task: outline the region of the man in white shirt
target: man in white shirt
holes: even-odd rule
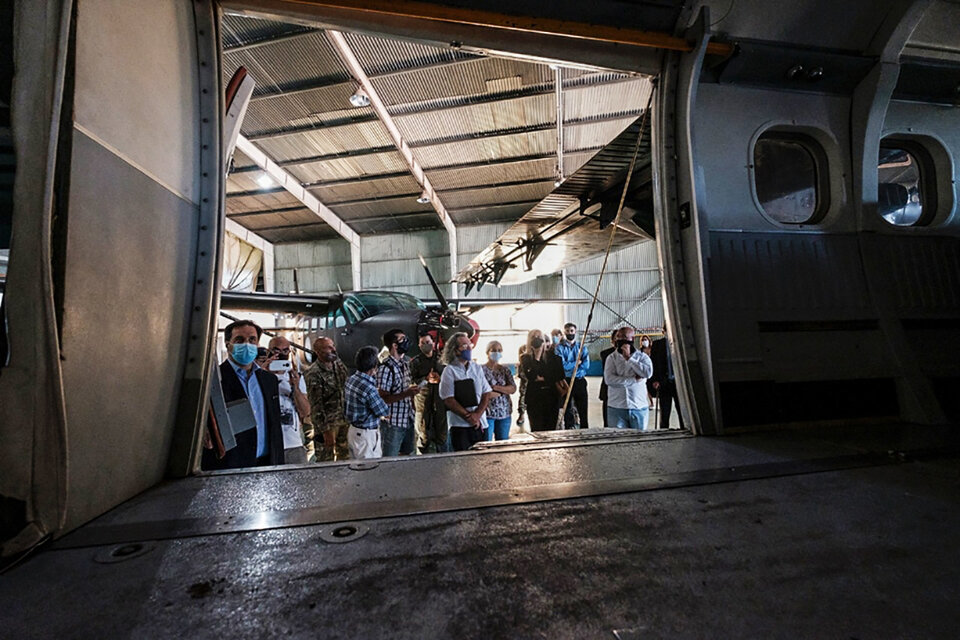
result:
[[[291,347],[288,339],[277,336],[269,342],[266,368],[277,376],[279,385],[280,419],[284,443],[284,461],[288,464],[304,464],[308,461],[301,427],[302,419],[310,415],[310,408],[305,381],[297,370],[291,366],[289,370],[277,371],[271,370],[270,364],[274,362],[290,361]]]
[[[439,394],[446,406],[451,444],[454,451],[468,450],[473,444],[482,440],[487,423],[485,412],[493,392],[480,365],[472,361],[472,344],[465,333],[455,333],[444,346],[443,360],[447,365],[444,369],[440,379]]]
[[[653,368],[650,357],[634,347],[635,331],[631,328],[625,327],[620,329],[615,351],[608,356],[604,365],[604,381],[608,387],[607,416],[608,426],[615,428],[631,428],[643,431],[647,429],[649,402],[646,387],[646,379],[652,376]]]

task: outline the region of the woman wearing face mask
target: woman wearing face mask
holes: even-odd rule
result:
[[[528,333],[526,353],[521,359],[520,368],[527,381],[526,405],[532,431],[543,431],[555,429],[559,404],[559,392],[556,384],[564,375],[559,359],[546,352],[543,332],[535,328]]]
[[[510,432],[512,407],[510,396],[516,392],[517,388],[510,370],[500,363],[503,355],[503,346],[497,341],[492,341],[487,345],[486,352],[488,358],[487,363],[482,366],[483,372],[494,394],[487,408],[487,416],[488,426],[486,440],[508,440]]]

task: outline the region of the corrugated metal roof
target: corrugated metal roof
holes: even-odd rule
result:
[[[392,152],[317,162],[299,165],[292,165],[285,168],[304,183],[310,183],[325,180],[343,179],[363,176],[398,172],[409,170],[406,162],[397,150]]]
[[[370,197],[371,191],[379,196],[389,196],[404,193],[419,193],[421,188],[412,175],[407,174],[402,177],[382,179],[371,179],[360,182],[336,186],[310,188],[310,192],[323,202],[331,206],[339,201],[354,200]]]
[[[224,82],[231,77],[239,66],[244,66],[256,83],[256,92],[272,93],[295,87],[307,81],[323,80],[327,82],[350,80],[350,76],[323,32],[313,32],[294,39],[283,40],[251,49],[232,52],[226,51],[223,55],[223,68]]]
[[[447,164],[454,162],[476,162],[532,154],[551,153],[556,151],[556,132],[551,130],[526,133],[473,140],[455,142],[429,147],[417,148],[417,156],[425,167]]]
[[[373,79],[375,89],[389,97],[388,105],[392,113],[401,114],[405,111],[402,106],[446,98],[458,98],[465,104],[467,97],[496,93],[536,85],[553,84],[554,73],[545,65],[521,62],[499,58],[477,58],[452,65],[436,66]],[[454,100],[450,106],[458,104]]]
[[[368,75],[374,76],[398,71],[414,66],[422,66],[476,58],[476,55],[463,52],[453,48],[441,48],[408,40],[383,38],[354,33],[346,33],[346,39]]]
[[[420,162],[456,223],[516,219],[553,188],[556,149],[554,71],[543,64],[464,53],[456,49],[357,34],[345,36]],[[240,64],[244,65],[257,83],[254,100],[249,107],[242,131],[274,161],[291,163],[284,168],[304,184],[322,183],[310,189],[361,234],[440,226],[431,205],[416,203],[417,185],[406,163],[396,150],[386,129],[378,120],[356,121],[375,117],[371,108],[347,106],[356,87],[324,33],[300,26],[228,14],[223,21],[224,43],[239,50],[223,52],[223,74],[226,81]],[[634,118],[648,83],[616,73],[567,69],[563,71],[565,114],[565,126],[565,148],[592,150],[603,146]],[[258,193],[257,170],[231,174],[227,193],[229,213],[285,208],[282,212],[237,218],[271,237],[288,241],[330,231],[288,210],[297,204],[287,192]],[[564,172],[571,175],[593,154],[589,151],[565,153]],[[238,152],[234,160],[235,170],[251,167],[250,160]],[[430,167],[472,163],[488,164],[430,172]],[[289,223],[294,228],[276,231],[270,228]],[[623,112],[623,119],[608,119],[613,112]]]
[[[469,191],[441,194],[446,205],[452,209],[461,209],[465,207],[473,207],[506,202],[529,201],[536,201],[542,199],[554,189],[553,178],[550,177],[538,183],[516,186],[503,187],[486,185]]]
[[[227,13],[223,16],[221,33],[224,48],[229,49],[237,46],[268,41],[277,37],[314,30],[313,28],[301,25]]]
[[[272,138],[257,141],[258,146],[269,156],[277,162],[309,156],[336,153],[346,150],[354,150],[391,144],[392,140],[383,124],[378,121],[372,121],[353,125],[333,127]]]

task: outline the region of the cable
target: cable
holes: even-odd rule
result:
[[[581,335],[586,335],[589,331],[595,307],[597,303],[600,289],[608,262],[614,239],[619,223],[638,155],[647,121],[651,108],[654,91],[651,91],[638,135],[632,158],[625,179],[615,218],[612,225],[603,261],[592,300],[585,328]],[[563,406],[557,418],[556,429],[561,428],[569,403],[585,344],[582,338],[578,350]]]

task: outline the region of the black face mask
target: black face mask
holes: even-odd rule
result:
[[[531,346],[535,349],[542,347],[545,341],[541,338],[533,338],[531,341]]]
[[[407,353],[409,350],[409,341],[405,339],[396,343],[397,349],[398,354],[402,355]]]
[[[576,335],[576,333],[567,333],[566,336],[567,341],[571,342],[575,341]]]
[[[632,341],[628,340],[618,340],[616,344],[617,350],[621,349],[625,345],[630,345],[630,349],[631,353],[635,353],[636,349]]]

